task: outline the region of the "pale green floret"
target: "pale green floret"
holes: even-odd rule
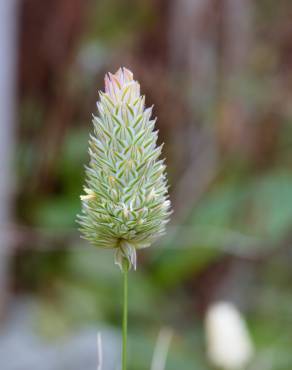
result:
[[[151,118],[152,108],[144,108],[144,97],[140,95],[140,88],[138,82],[134,81],[131,72],[125,69],[121,69],[114,75],[109,74],[106,78],[106,89],[105,93],[100,92],[100,100],[97,104],[98,110],[98,116],[93,118],[94,132],[89,141],[89,149],[90,161],[86,169],[86,178],[85,195],[81,197],[82,201],[82,213],[78,218],[84,238],[97,247],[108,248],[116,248],[116,261],[120,266],[125,257],[134,268],[136,264],[136,249],[147,247],[151,245],[153,241],[163,234],[170,215],[170,206],[164,161],[159,159],[162,147],[156,145],[158,132],[154,130],[155,120]]]

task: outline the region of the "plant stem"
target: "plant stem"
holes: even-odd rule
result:
[[[123,324],[122,345],[122,370],[127,370],[127,335],[128,307],[128,269],[124,269],[123,273],[124,277],[123,276],[124,282],[123,286],[124,284],[123,290],[124,288],[123,297]]]

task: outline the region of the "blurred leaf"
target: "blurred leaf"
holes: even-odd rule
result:
[[[290,172],[278,171],[269,174],[258,181],[256,179],[251,190],[252,204],[247,228],[256,233],[265,237],[270,238],[275,242],[280,240],[285,237],[291,228],[292,224],[292,176]]]
[[[80,201],[77,197],[73,199],[64,197],[51,197],[43,200],[38,203],[38,207],[33,211],[33,215],[34,219],[36,225],[46,228],[52,228],[56,230],[61,229],[65,227],[76,227],[76,216],[80,208]]]

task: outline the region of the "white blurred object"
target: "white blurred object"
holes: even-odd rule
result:
[[[98,332],[97,337],[97,370],[102,370],[102,359],[103,361],[102,354],[102,345],[101,334],[102,333]]]
[[[249,362],[253,354],[253,345],[247,328],[244,320],[240,313],[233,304],[226,302],[217,302],[208,309],[205,322],[207,345],[207,352],[209,359],[212,363],[214,365],[225,370],[237,370],[244,369]]]
[[[164,328],[160,330],[152,359],[151,370],[164,370],[165,368],[168,353],[171,341],[173,335],[173,331],[168,328]]]

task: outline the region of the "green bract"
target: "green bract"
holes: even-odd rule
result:
[[[158,132],[154,130],[155,120],[151,118],[152,108],[145,109],[144,105],[145,97],[140,94],[140,86],[128,69],[122,68],[113,75],[109,73],[105,78],[105,92],[99,92],[100,100],[97,104],[98,116],[93,116],[94,133],[90,136],[89,145],[90,162],[86,169],[86,178],[85,195],[81,196],[82,204],[82,214],[77,217],[84,238],[97,247],[116,249],[115,260],[121,266],[136,266],[136,249],[147,247],[156,239],[163,234],[170,215],[170,203],[168,199],[167,184],[164,161],[159,159],[162,147],[156,145]]]

